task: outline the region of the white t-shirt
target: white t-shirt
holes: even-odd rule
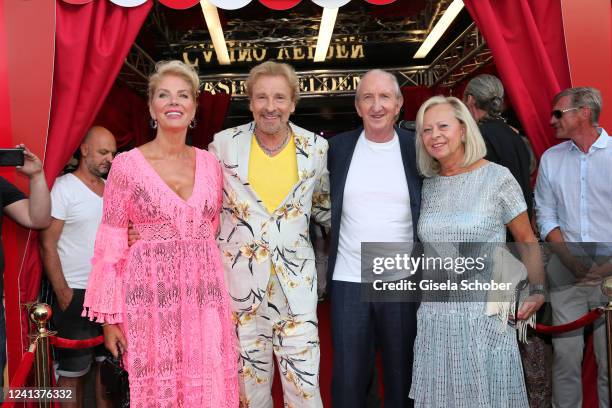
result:
[[[69,287],[75,289],[86,289],[88,279],[91,269],[91,260],[93,256],[94,246],[97,230],[102,217],[103,199],[90,189],[77,177],[72,174],[67,174],[57,179],[52,189],[51,194],[52,209],[51,214],[53,218],[64,221],[63,229],[58,242],[58,252],[64,275]]]
[[[413,230],[409,192],[397,134],[387,143],[377,143],[367,140],[363,131],[355,147],[345,185],[337,256],[332,280],[351,282],[361,282],[361,242],[413,242]]]

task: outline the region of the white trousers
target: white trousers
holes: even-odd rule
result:
[[[299,315],[292,314],[276,274],[271,274],[266,295],[256,311],[248,313],[238,313],[234,315],[239,343],[239,351],[240,355],[239,372],[241,408],[273,408],[271,390],[274,374],[274,356],[276,357],[283,389],[284,407],[321,408],[322,404],[319,387],[319,370],[320,350],[318,334],[318,325],[316,312]]]

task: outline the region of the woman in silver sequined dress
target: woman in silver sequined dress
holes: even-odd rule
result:
[[[538,242],[532,232],[526,212],[526,205],[519,185],[507,169],[484,159],[486,147],[478,128],[466,107],[458,98],[437,96],[425,102],[417,114],[417,159],[419,170],[425,178],[422,193],[421,213],[418,225],[418,238],[425,243],[463,243],[506,243],[506,225],[518,242]],[[515,330],[500,330],[499,318],[485,314],[486,297],[481,293],[458,292],[447,301],[434,301],[425,294],[418,312],[418,326],[410,397],[415,400],[415,407],[449,407],[474,408],[478,407],[513,408],[528,407],[527,398]],[[526,319],[536,312],[545,300],[541,291],[544,281],[543,269],[529,267],[529,280],[534,291],[521,306],[516,318]],[[492,278],[490,265],[480,275],[484,278]],[[428,270],[423,270],[423,278],[427,278]],[[532,258],[529,262],[534,265],[538,262]],[[532,253],[526,257],[539,256]]]

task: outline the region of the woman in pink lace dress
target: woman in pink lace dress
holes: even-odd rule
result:
[[[129,375],[131,407],[199,407],[221,408],[238,407],[238,391],[235,340],[228,299],[215,235],[218,227],[222,193],[221,171],[217,160],[206,151],[187,146],[185,142],[187,129],[194,119],[199,81],[194,70],[177,60],[158,64],[149,84],[149,103],[152,124],[158,133],[153,141],[118,156],[114,160],[105,189],[103,218],[97,234],[92,268],[84,303],[84,314],[104,324],[105,345],[115,356],[120,349],[124,354],[124,362]],[[127,232],[130,222],[141,237],[134,245],[128,248]]]

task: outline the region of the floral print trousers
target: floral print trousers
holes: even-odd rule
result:
[[[274,374],[273,354],[276,358],[284,393],[284,408],[298,408],[322,407],[319,386],[319,370],[320,350],[316,312],[298,315],[292,314],[276,274],[271,273],[266,295],[255,312],[234,313],[234,316],[239,343],[240,360],[239,365],[240,397],[242,408],[273,408],[271,390]]]

